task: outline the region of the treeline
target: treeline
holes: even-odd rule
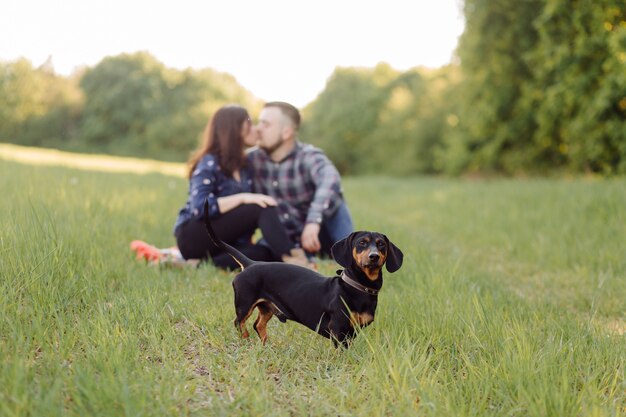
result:
[[[480,169],[514,172],[521,170],[562,168],[575,172],[588,171],[604,173],[626,172],[626,6],[623,0],[529,0],[514,2],[502,0],[465,0],[467,27],[458,49],[465,78],[459,87],[459,128],[446,137],[445,146],[449,151],[443,162],[453,170]]]
[[[626,174],[626,8],[622,0],[464,0],[466,27],[457,49],[458,63],[434,70],[418,68],[400,72],[383,63],[373,68],[336,68],[323,92],[303,110],[302,139],[323,147],[344,174],[379,173],[406,175],[421,173],[502,173],[507,174],[560,172],[614,174]],[[27,60],[0,64],[0,141],[93,152],[103,152],[183,161],[195,146],[200,132],[214,110],[225,103],[240,103],[257,115],[260,103],[230,76],[213,71],[171,70],[146,53],[108,57],[94,67],[68,78],[57,76],[49,67],[33,68]]]
[[[261,104],[252,94],[240,86],[232,76],[209,69],[180,71],[166,67],[147,52],[106,57],[95,67],[86,69],[68,78],[56,75],[49,64],[35,69],[28,60],[22,59],[15,62],[0,63],[0,141],[35,146],[51,147],[82,152],[100,152],[121,155],[146,157],[174,161],[185,161],[197,144],[201,133],[209,118],[217,108],[228,103],[239,103],[253,111],[258,111]]]
[[[383,64],[373,68],[345,68],[336,70],[322,93],[306,110],[305,136],[324,148],[344,171],[356,173],[385,172],[394,174],[491,172],[508,174],[562,172],[626,173],[626,6],[623,0],[464,0],[466,27],[456,51],[461,63],[430,72],[417,69],[405,72],[398,72]]]
[[[380,64],[373,68],[337,68],[328,81],[325,90],[304,111],[303,137],[324,149],[342,172],[351,174],[384,173],[395,175],[444,172],[446,168],[441,157],[444,137],[458,122],[458,98],[456,94],[459,85],[460,73],[458,66],[449,66],[432,71],[416,69],[404,72],[396,71],[386,64]]]

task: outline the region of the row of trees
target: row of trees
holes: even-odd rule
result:
[[[68,78],[56,75],[49,63],[35,69],[26,59],[0,64],[0,141],[36,146],[52,147],[83,152],[99,152],[146,157],[183,162],[197,145],[199,136],[210,117],[217,108],[228,103],[240,103],[253,111],[258,111],[261,102],[240,86],[232,76],[209,69],[195,71],[190,69],[182,71],[167,68],[147,52],[107,57],[94,67],[80,72]]]
[[[391,174],[492,172],[507,173],[566,171],[573,172],[626,173],[626,10],[622,0],[464,0],[466,27],[457,51],[459,63],[433,70],[418,68],[400,72],[383,63],[373,68],[336,68],[323,92],[303,110],[302,138],[323,147],[344,174],[383,173]],[[225,103],[238,102],[257,114],[261,103],[228,75],[209,70],[171,70],[146,53],[108,57],[94,67],[68,78],[57,76],[48,65],[35,69],[27,60],[0,64],[0,141],[94,152],[106,152],[183,161],[196,145],[199,133],[214,110]]]
[[[458,49],[465,77],[458,90],[460,100],[458,129],[446,139],[446,146],[454,151],[448,164],[457,169],[492,169],[513,172],[532,168],[547,169],[557,166],[573,171],[626,172],[626,8],[623,0],[527,0],[513,3],[505,0],[465,0],[467,25]]]
[[[359,174],[370,173],[387,173],[395,175],[443,172],[445,168],[441,155],[444,136],[449,129],[457,124],[455,90],[459,85],[460,69],[456,66],[449,66],[433,71],[415,69],[404,72],[396,71],[386,64],[380,64],[373,68],[338,68],[331,76],[324,91],[304,111],[303,136],[324,149],[342,172]]]
[[[626,9],[622,0],[529,0],[514,2],[507,0],[464,0],[466,27],[457,50],[460,63],[430,72],[416,69],[400,73],[383,64],[373,68],[346,68],[336,70],[318,99],[306,108],[306,136],[314,138],[346,172],[389,172],[394,174],[492,172],[506,173],[566,171],[573,172],[626,173]]]

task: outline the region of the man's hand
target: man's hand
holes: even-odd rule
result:
[[[242,193],[242,204],[256,204],[262,207],[274,206],[278,205],[275,199],[269,196],[263,194],[247,193]]]
[[[301,242],[302,248],[308,252],[313,253],[319,252],[321,249],[321,244],[319,240],[320,225],[316,223],[307,223],[304,228],[301,237]]]

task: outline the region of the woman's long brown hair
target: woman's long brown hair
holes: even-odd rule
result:
[[[222,170],[226,175],[231,176],[237,170],[244,166],[246,162],[243,140],[241,136],[242,127],[245,121],[249,119],[249,114],[245,108],[235,105],[229,105],[221,108],[215,113],[205,128],[202,138],[200,146],[193,154],[188,161],[188,177],[190,179],[199,161],[205,154],[210,153],[217,157]]]

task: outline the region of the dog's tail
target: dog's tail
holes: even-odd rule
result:
[[[222,249],[230,255],[240,266],[242,270],[255,262],[247,257],[237,249],[224,242],[218,238],[216,234],[211,225],[209,217],[209,205],[207,199],[204,204],[204,220],[207,231],[210,238],[216,246]]]

